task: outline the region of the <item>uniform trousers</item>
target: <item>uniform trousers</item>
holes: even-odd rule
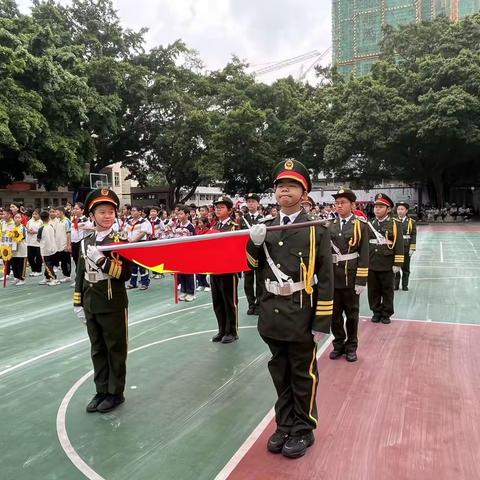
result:
[[[394,312],[394,274],[392,270],[380,271],[373,271],[370,269],[368,273],[368,295],[369,305],[374,317],[379,318],[389,318]]]
[[[261,297],[262,293],[262,289],[261,274],[255,270],[249,271],[244,271],[244,288],[245,294],[247,298],[249,308],[254,308],[259,306],[259,301]]]
[[[70,252],[64,251],[58,251],[56,254],[57,261],[57,265],[60,264],[62,272],[65,278],[66,277],[70,277],[71,275],[71,256]]]
[[[410,274],[410,264],[411,258],[409,254],[409,249],[404,250],[404,262],[401,268],[401,273],[397,272],[395,275],[395,287],[399,289],[400,283],[400,279],[402,282],[402,287],[408,287],[408,282]]]
[[[127,309],[115,312],[93,314],[85,309],[86,323],[87,329],[91,344],[91,356],[94,369],[94,381],[97,393],[106,393],[118,395],[123,393],[125,385],[128,332],[128,322]]]
[[[181,293],[185,293],[189,295],[194,295],[195,291],[195,276],[192,274],[179,274],[178,277],[178,281],[181,287],[180,290]]]
[[[137,281],[138,273],[140,273],[140,279],[141,285],[146,286],[148,287],[150,283],[149,272],[147,269],[136,264],[133,264],[131,269],[131,273],[130,284],[131,285],[135,287],[137,286]]]
[[[277,393],[277,400],[275,404],[275,410],[277,429],[293,436],[307,433],[317,427],[317,417],[316,396],[318,381],[318,375],[316,353],[316,344],[312,340],[308,342],[294,342],[278,340],[263,336],[262,338],[268,346],[272,354],[268,367],[271,376]]]
[[[238,335],[238,279],[236,274],[223,274],[221,275],[211,275],[210,278],[212,298],[213,306],[217,321],[219,334],[227,335],[230,334],[236,336]]]
[[[10,261],[12,270],[15,278],[19,280],[25,280],[27,262],[27,258],[25,257],[13,257]]]
[[[79,242],[73,242],[71,243],[72,251],[71,255],[75,265],[77,267],[80,253],[81,241]]]
[[[357,350],[358,342],[359,305],[359,297],[353,288],[334,288],[334,297],[332,321],[331,329],[334,336],[333,345],[335,351],[350,352],[354,352]],[[343,314],[345,311],[346,320],[345,322]]]
[[[37,273],[41,273],[42,269],[42,259],[39,246],[33,246],[29,245],[28,247],[27,245],[27,252],[28,262],[31,268],[31,271]]]

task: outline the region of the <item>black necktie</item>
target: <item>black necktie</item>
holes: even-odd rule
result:
[[[284,216],[283,219],[283,224],[286,225],[290,223],[290,218],[288,216]]]

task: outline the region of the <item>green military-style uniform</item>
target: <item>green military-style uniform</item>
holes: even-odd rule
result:
[[[244,289],[248,304],[248,308],[247,315],[258,315],[259,311],[259,300],[262,295],[262,280],[259,272],[254,270],[251,270],[244,272]],[[243,220],[241,226],[242,229],[249,229],[252,225],[256,225],[264,218],[261,214],[257,212],[257,215],[252,215],[249,211],[243,216]],[[261,197],[254,193],[248,193],[245,200],[253,199],[259,202]]]
[[[330,235],[332,247],[334,276],[334,296],[332,326],[334,354],[329,358],[338,358],[342,353],[347,353],[347,360],[356,361],[356,355],[348,356],[356,352],[358,345],[359,304],[360,295],[355,292],[355,286],[366,286],[368,277],[369,255],[369,236],[367,222],[362,218],[358,218],[352,213],[349,217],[344,219],[340,217],[330,225]],[[355,193],[348,189],[341,189],[334,195],[335,199],[343,197],[352,202],[356,201]],[[344,312],[346,317],[346,322],[344,322]]]
[[[213,337],[212,341],[226,343],[230,343],[238,339],[238,277],[236,273],[220,274],[210,276],[212,302],[218,325],[218,333]],[[224,232],[237,230],[241,227],[230,218],[222,222],[219,221],[211,228],[219,232]],[[229,197],[221,196],[213,204],[223,203],[232,209],[233,203]]]
[[[368,282],[368,296],[370,308],[373,313],[372,319],[374,323],[382,322],[388,324],[394,312],[394,279],[393,266],[402,267],[404,260],[404,247],[402,231],[398,220],[388,213],[381,222],[376,218],[369,223],[369,234],[370,252]],[[394,204],[386,194],[376,194],[375,202],[392,208]]]
[[[398,218],[402,230],[404,245],[404,262],[402,266],[402,271],[395,274],[395,289],[398,290],[400,285],[400,279],[401,281],[403,290],[408,290],[408,286],[410,273],[410,268],[411,254],[416,251],[416,242],[417,228],[415,220],[408,216],[408,212],[404,218]],[[408,211],[409,207],[409,203],[404,202],[397,203],[397,207],[401,205],[405,207]]]
[[[91,356],[94,369],[94,380],[96,387],[97,395],[87,409],[90,413],[101,407],[101,401],[107,396],[113,396],[116,403],[109,405],[109,409],[114,408],[118,403],[123,401],[123,394],[125,386],[128,330],[128,300],[125,285],[131,274],[131,262],[111,252],[104,252],[105,257],[95,263],[87,255],[89,246],[102,246],[125,241],[111,229],[107,232],[95,232],[82,239],[75,283],[74,307],[83,307],[85,314],[87,330],[91,344]],[[100,203],[111,203],[118,206],[118,197],[107,189],[92,191],[86,199],[86,212]],[[115,200],[109,202],[109,198]]]
[[[275,406],[277,429],[278,435],[285,435],[284,439],[270,438],[268,447],[270,451],[279,452],[285,439],[305,435],[310,435],[317,425],[316,395],[318,380],[316,354],[316,345],[313,340],[312,331],[329,333],[333,306],[333,271],[329,231],[326,226],[316,226],[280,231],[267,231],[264,244],[257,246],[250,239],[247,245],[247,260],[250,267],[260,272],[264,281],[264,291],[260,303],[258,331],[273,353],[268,366],[278,397]],[[273,172],[275,183],[285,178],[297,181],[309,192],[311,186],[308,171],[300,162],[288,160],[278,165]],[[280,211],[278,216],[264,221],[267,227],[288,223],[291,219]],[[311,221],[315,218],[302,209],[293,220],[293,224]],[[288,456],[284,446],[283,454]]]

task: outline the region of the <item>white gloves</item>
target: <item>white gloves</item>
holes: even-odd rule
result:
[[[355,293],[358,295],[360,295],[367,290],[367,286],[359,285],[355,285]]]
[[[84,308],[80,306],[75,306],[73,310],[78,319],[84,323],[86,323],[86,318],[84,310]]]
[[[255,224],[257,225],[252,225],[250,229],[250,237],[253,243],[258,246],[262,245],[265,240],[266,234],[266,225],[264,224]]]
[[[87,249],[87,257],[91,260],[96,264],[98,264],[99,259],[105,258],[105,255],[101,252],[100,252],[96,246],[89,245]]]
[[[401,267],[397,266],[393,266],[392,269],[395,274],[398,273],[402,272],[401,271]]]
[[[313,330],[312,331],[313,339],[315,343],[319,343],[327,334]]]
[[[415,250],[409,250],[409,256],[411,257],[415,252]]]

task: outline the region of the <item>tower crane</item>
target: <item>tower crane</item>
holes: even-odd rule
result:
[[[305,78],[308,72],[324,58],[330,51],[331,46],[322,52],[318,50],[314,50],[300,55],[277,62],[273,62],[266,65],[253,71],[252,73],[257,76],[262,75],[269,73],[309,60],[314,59],[313,63],[304,71],[300,75],[300,80]]]

